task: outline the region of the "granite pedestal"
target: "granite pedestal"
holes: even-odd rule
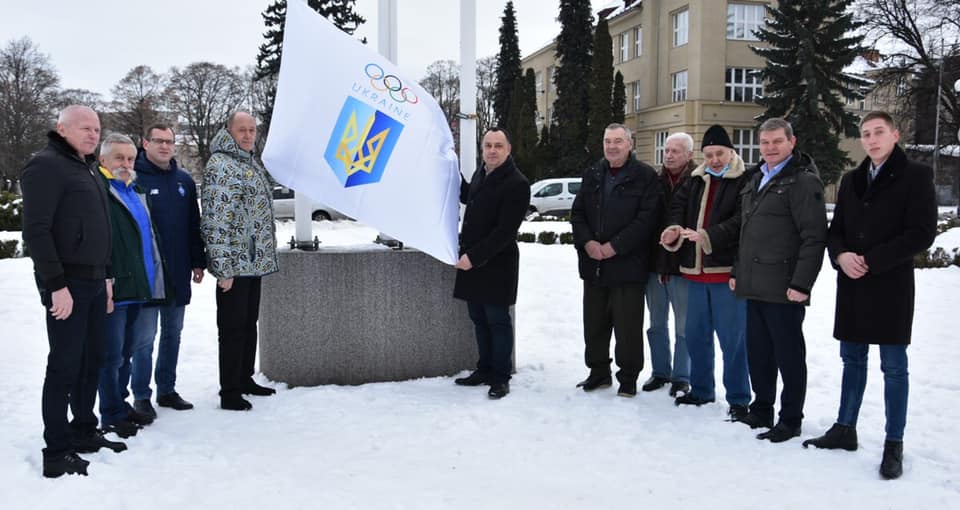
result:
[[[317,252],[283,251],[278,254],[281,272],[263,278],[259,331],[260,370],[271,380],[288,383],[292,386],[311,386],[325,384],[356,384],[450,375],[476,366],[477,353],[474,332],[464,301],[452,298],[456,270],[416,250],[393,251],[376,245],[360,249],[323,248]]]

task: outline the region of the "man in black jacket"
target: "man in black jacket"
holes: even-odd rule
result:
[[[730,284],[738,296],[747,300],[747,349],[751,380],[755,398],[747,415],[737,418],[752,428],[771,428],[756,437],[777,443],[800,435],[807,381],[804,338],[802,326],[811,291],[822,264],[827,228],[823,189],[814,163],[809,156],[795,151],[796,140],[791,125],[783,119],[773,118],[764,122],[759,129],[761,151],[764,161],[754,172],[743,195],[740,240],[737,265]],[[774,427],[773,418],[778,372],[783,383],[779,420]]]
[[[643,365],[643,320],[644,290],[650,268],[648,259],[661,210],[661,190],[656,173],[650,166],[637,160],[632,153],[632,132],[621,124],[610,124],[605,130],[603,139],[604,157],[584,172],[581,187],[572,205],[571,220],[575,247],[578,252],[580,277],[584,280],[583,311],[586,366],[590,369],[589,376],[577,385],[587,392],[612,385],[609,351],[611,331],[616,333],[615,357],[618,366],[619,396],[630,397],[636,396],[636,382]]]
[[[88,462],[76,453],[92,453],[105,446],[120,452],[126,445],[106,440],[97,428],[98,420],[93,411],[96,397],[99,370],[103,359],[104,322],[112,289],[107,279],[110,275],[111,230],[105,190],[93,170],[95,163],[93,155],[99,141],[100,125],[97,114],[88,107],[73,105],[64,109],[59,116],[56,129],[48,134],[49,144],[28,162],[23,172],[23,238],[34,263],[35,275],[42,303],[49,311],[46,322],[50,350],[42,393],[42,413],[44,425],[43,475],[55,478],[64,474],[87,474]],[[68,424],[66,411],[68,404],[74,420]]]
[[[518,283],[519,255],[516,237],[529,205],[530,192],[528,180],[516,167],[510,155],[511,146],[507,132],[494,126],[483,137],[482,154],[484,165],[473,174],[470,184],[462,181],[460,199],[466,205],[460,238],[460,258],[456,264],[457,272],[454,297],[467,301],[469,315],[475,326],[479,357],[476,371],[466,377],[455,379],[456,384],[466,386],[491,385],[487,395],[493,399],[500,399],[509,393],[509,381],[511,376],[514,333],[509,309],[516,301]]]
[[[840,183],[834,216],[829,228],[827,245],[832,265],[838,271],[834,337],[839,340],[843,369],[840,401],[837,421],[823,436],[805,441],[803,445],[831,449],[857,450],[858,446],[856,426],[867,380],[868,346],[878,343],[884,382],[884,399],[886,414],[886,438],[879,472],[886,479],[898,478],[902,473],[903,435],[906,424],[909,383],[907,348],[911,341],[914,306],[914,256],[930,247],[937,234],[937,209],[933,173],[931,167],[909,160],[898,144],[900,135],[890,115],[885,112],[869,112],[861,121],[861,144],[868,155],[858,168],[844,175]]]

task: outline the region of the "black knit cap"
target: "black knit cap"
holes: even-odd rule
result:
[[[715,145],[724,146],[733,149],[733,145],[729,136],[725,129],[719,125],[713,125],[705,132],[701,146],[701,151],[705,146]]]

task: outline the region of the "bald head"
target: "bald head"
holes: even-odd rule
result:
[[[97,115],[90,107],[79,105],[72,105],[63,109],[58,116],[57,133],[64,138],[71,147],[82,157],[93,154],[99,142],[100,134],[100,123]]]
[[[238,146],[245,151],[252,152],[256,138],[256,121],[253,116],[246,112],[242,111],[233,112],[228,118],[227,123],[227,130],[234,139]]]

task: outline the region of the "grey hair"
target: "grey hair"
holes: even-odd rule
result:
[[[694,141],[691,135],[684,132],[678,132],[668,136],[664,143],[664,147],[668,143],[673,140],[679,140],[683,142],[684,148],[688,151],[686,152],[692,153],[694,149]]]
[[[84,105],[74,104],[75,105],[70,105],[61,110],[58,115],[57,124],[62,125],[68,124],[68,122],[75,113],[82,111],[88,111],[92,113],[96,114],[93,109],[89,107]]]
[[[606,130],[623,129],[628,139],[632,140],[633,136],[632,130],[626,126],[620,123],[612,123],[607,125],[605,129]]]
[[[105,155],[110,154],[112,149],[115,144],[136,146],[132,139],[125,135],[117,133],[110,133],[105,138],[101,144],[100,151],[100,155]]]
[[[792,138],[794,135],[792,126],[786,119],[774,117],[776,118],[770,118],[763,122],[759,128],[759,132],[766,132],[775,131],[782,128],[787,138]]]
[[[250,112],[243,110],[238,110],[231,113],[228,117],[226,121],[226,126],[227,130],[230,130],[236,118],[240,114],[246,114],[252,117],[254,116]]]

